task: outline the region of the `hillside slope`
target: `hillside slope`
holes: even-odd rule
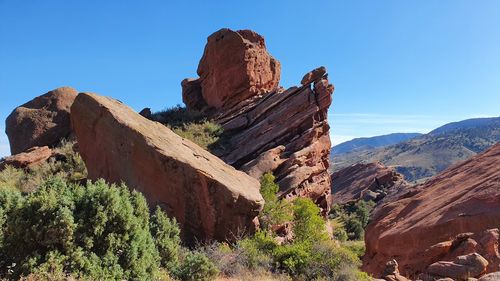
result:
[[[365,149],[372,149],[395,144],[423,135],[419,133],[394,133],[392,134],[382,135],[378,136],[357,138],[344,142],[332,147],[331,155],[335,155]]]
[[[500,140],[500,117],[495,118],[473,119],[466,120],[445,125],[429,133],[398,144],[376,149],[366,149],[333,156],[332,161],[333,170],[337,171],[343,168],[359,162],[381,162],[385,165],[395,167],[398,172],[404,175],[406,180],[411,181],[421,181],[434,175],[442,171],[453,164],[467,159],[487,149]]]

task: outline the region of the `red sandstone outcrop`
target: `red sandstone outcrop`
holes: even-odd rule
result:
[[[329,127],[327,120],[327,111],[332,101],[333,85],[328,82],[326,67],[321,67],[306,74],[302,80],[302,87],[292,87],[287,90],[278,87],[280,75],[280,65],[266,50],[263,37],[250,30],[236,31],[223,29],[210,36],[203,56],[198,67],[199,79],[186,79],[182,82],[183,90],[183,99],[188,109],[201,110],[208,114],[212,120],[220,124],[224,129],[225,147],[214,153],[229,164],[246,172],[257,179],[265,172],[272,172],[276,177],[283,197],[303,196],[312,198],[326,213],[329,207],[330,197],[330,178],[327,171],[330,148]]]
[[[28,168],[35,165],[42,163],[49,159],[53,155],[53,151],[49,147],[45,146],[43,147],[33,147],[21,153],[7,157],[0,161],[0,170],[4,169],[8,165],[12,166],[16,168]]]
[[[350,201],[363,200],[372,200],[378,202],[389,193],[396,193],[406,189],[409,185],[404,179],[403,175],[399,174],[392,168],[384,166],[382,163],[359,163],[335,172],[331,175],[333,203],[343,204]]]
[[[56,146],[63,138],[67,138],[71,134],[70,119],[70,108],[77,94],[75,89],[68,87],[61,87],[49,92],[30,101],[18,107],[10,114],[6,120],[6,133],[9,139],[12,154],[17,154],[36,146]]]
[[[489,262],[486,272],[498,271],[500,260],[498,248],[499,240],[498,228],[500,220],[500,142],[485,152],[450,168],[441,174],[418,186],[395,201],[382,206],[372,217],[372,221],[367,227],[365,236],[366,253],[363,259],[363,270],[376,275],[381,275],[386,260],[396,259],[399,263],[402,274],[412,276],[417,273],[426,272],[431,264],[441,261],[454,261],[458,256],[477,253],[485,258]]]
[[[200,77],[199,82],[203,99],[209,107],[213,107],[217,109],[226,108],[233,106],[241,101],[261,93],[273,91],[277,88],[280,78],[280,63],[271,56],[267,51],[265,44],[264,38],[258,34],[250,30],[243,30],[235,31],[225,28],[214,33],[208,37],[203,56],[200,61],[197,72]],[[185,100],[190,100],[186,96]]]
[[[470,277],[474,278],[479,276],[486,271],[488,265],[488,261],[480,255],[476,253],[472,253],[467,255],[459,256],[452,262],[450,261],[440,261],[432,264],[428,267],[427,272],[432,275],[445,277],[452,278],[456,280],[466,280]]]
[[[232,239],[252,227],[252,221],[262,208],[264,201],[259,192],[259,181],[235,169],[190,141],[178,136],[162,124],[148,120],[116,100],[88,93],[79,93],[71,109],[71,119],[79,146],[79,151],[86,164],[90,179],[103,178],[112,183],[124,182],[129,187],[142,192],[151,206],[159,205],[171,216],[176,218],[181,228],[183,237],[189,242],[213,239],[221,240]]]

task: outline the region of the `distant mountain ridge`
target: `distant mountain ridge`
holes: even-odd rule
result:
[[[333,155],[351,152],[357,150],[367,149],[371,149],[390,145],[398,143],[422,135],[421,133],[393,133],[391,134],[383,135],[371,137],[367,137],[355,138],[349,141],[344,142],[332,147],[331,151],[331,155]]]
[[[482,127],[487,127],[500,121],[500,117],[492,117],[490,118],[478,118],[468,119],[461,121],[448,123],[431,131],[429,134],[434,135],[450,132],[455,130],[472,129]]]
[[[367,163],[380,161],[385,165],[395,167],[397,172],[403,174],[408,181],[422,181],[429,177],[433,176],[455,163],[465,160],[485,150],[500,141],[500,117],[482,118],[469,119],[458,122],[449,123],[434,130],[427,134],[416,137],[396,144],[378,148],[357,150],[346,153],[332,155],[332,171],[337,171],[345,167],[361,162]]]

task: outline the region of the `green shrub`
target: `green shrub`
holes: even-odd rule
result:
[[[181,105],[176,105],[176,106],[169,108],[159,112],[157,112],[152,115],[152,119],[159,122],[164,124],[170,127],[181,127],[186,124],[191,123],[197,123],[202,122],[206,120],[206,118],[204,114],[198,111],[193,110],[189,110]]]
[[[320,209],[311,199],[307,198],[296,198],[293,203],[293,215],[294,217],[293,222],[294,239],[299,242],[315,243],[329,239],[326,230],[326,225],[324,220],[320,214]]]
[[[151,218],[150,225],[150,230],[159,253],[161,265],[169,271],[172,272],[178,268],[179,264],[179,253],[181,245],[180,230],[175,219],[169,219],[163,211],[158,207],[157,207],[154,214]]]
[[[352,252],[355,253],[361,259],[365,252],[365,245],[364,241],[347,241],[341,244]]]
[[[345,229],[346,229],[348,236],[350,240],[359,240],[363,239],[364,235],[364,228],[362,222],[356,217],[351,215],[344,218]]]
[[[335,220],[340,221],[343,225],[346,232],[349,240],[362,240],[364,236],[364,230],[369,222],[370,216],[375,204],[372,200],[367,202],[361,200],[357,202],[350,202],[343,205],[336,204],[332,206],[330,214],[330,218],[334,218]],[[338,232],[342,232],[339,229]]]
[[[333,241],[323,241],[312,246],[311,252],[313,253],[305,274],[310,279],[314,279],[320,277],[329,276],[334,277],[343,269],[349,267],[355,269],[360,265],[360,261],[355,253]]]
[[[182,126],[178,127],[170,127],[175,133],[184,138],[188,139],[192,141],[204,149],[209,150],[215,146],[223,132],[222,128],[218,125],[214,123],[208,121],[204,121],[200,123],[187,123]]]
[[[344,227],[343,223],[339,221],[335,220],[331,220],[331,224],[333,237],[337,240],[341,242],[345,242],[349,238],[347,232]]]
[[[289,274],[294,275],[298,275],[303,274],[306,270],[311,260],[312,253],[311,252],[310,245],[303,243],[294,243],[280,246],[275,249],[273,253],[278,269],[283,270]]]
[[[290,222],[293,218],[293,211],[292,206],[290,202],[286,200],[281,200],[277,197],[277,193],[279,190],[279,186],[275,182],[275,177],[271,173],[267,173],[262,176],[261,181],[261,187],[260,191],[265,201],[264,207],[259,218],[261,225],[264,229],[268,229],[270,226],[282,224],[286,222]]]
[[[180,279],[184,281],[205,281],[214,280],[218,273],[218,271],[215,265],[204,253],[197,251],[188,251],[182,262],[180,267],[176,275]]]
[[[0,172],[0,189],[5,189],[10,188],[14,189],[21,190],[23,182],[24,182],[26,176],[23,170],[19,169],[17,169],[9,165],[8,165],[1,171]]]
[[[177,134],[182,137],[190,140],[207,150],[212,151],[222,149],[223,143],[222,137],[223,133],[222,127],[215,123],[208,120],[204,114],[200,112],[188,109],[179,105],[176,106],[154,114],[153,114],[152,119],[161,123],[168,127]]]
[[[267,270],[271,269],[273,261],[272,256],[273,251],[279,246],[276,241],[267,231],[257,231],[253,237],[241,240],[237,243],[236,248],[240,249],[241,253],[241,257],[245,266],[252,270],[260,268]]]
[[[21,197],[19,193],[12,195],[13,191],[5,189],[0,190],[0,200],[7,198],[10,203],[2,206],[7,206],[7,214],[3,227],[3,244],[0,250],[3,259],[0,268],[0,275],[17,277],[43,271],[55,273],[67,272],[77,277],[95,279],[153,279],[158,268],[158,254],[149,230],[149,210],[143,196],[136,192],[131,192],[124,186],[118,187],[106,185],[103,181],[89,184],[85,187],[74,185],[67,185],[60,177],[47,180],[38,190]],[[16,264],[9,273],[5,271],[7,265]]]
[[[4,170],[0,171],[0,188],[13,188],[25,192],[30,192],[35,190],[46,180],[55,176],[62,178],[70,182],[77,182],[87,177],[87,172],[85,164],[83,160],[79,154],[73,150],[74,142],[70,142],[63,140],[59,146],[53,149],[57,157],[51,158],[47,161],[34,166],[28,169],[17,169],[10,166],[5,167]]]

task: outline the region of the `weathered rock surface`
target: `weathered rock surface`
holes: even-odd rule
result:
[[[480,255],[476,253],[473,253],[468,255],[458,256],[453,262],[447,261],[440,261],[432,264],[428,267],[427,271],[431,274],[455,279],[460,280],[466,280],[470,277],[477,277],[486,271],[488,265],[488,261]]]
[[[392,168],[384,166],[381,162],[374,163],[359,163],[335,172],[331,175],[332,187],[332,195],[334,203],[344,204],[350,201],[363,200],[371,200],[377,202],[384,198],[389,193],[395,193],[400,192],[409,186],[402,175],[398,173]]]
[[[270,93],[257,101],[246,105],[239,112],[227,115],[221,114],[216,120],[221,124],[225,131],[227,144],[225,150],[217,154],[226,162],[244,171],[257,178],[267,172],[271,172],[276,176],[282,197],[308,197],[312,199],[326,212],[329,208],[330,198],[330,177],[327,170],[329,165],[328,160],[331,144],[329,136],[329,126],[327,120],[327,110],[331,102],[332,87],[320,90],[313,90],[309,85],[298,88],[291,88],[282,92]],[[322,78],[314,84],[327,83],[326,78]]]
[[[330,147],[329,128],[327,120],[327,111],[332,101],[333,85],[329,83],[325,66],[318,68],[305,75],[301,87],[292,87],[286,90],[278,87],[280,68],[279,62],[270,56],[265,48],[263,37],[249,30],[235,32],[227,29],[223,29],[210,36],[203,56],[198,67],[199,79],[186,79],[182,82],[183,90],[183,99],[188,109],[201,110],[208,113],[212,119],[224,128],[224,148],[214,153],[227,163],[246,172],[256,178],[267,172],[272,172],[276,177],[281,189],[280,194],[284,197],[310,197],[327,213],[330,200],[330,178],[327,171]]]
[[[479,281],[496,281],[500,280],[500,272],[495,272],[491,273],[484,275],[477,280]]]
[[[128,107],[115,100],[89,93],[80,93],[72,107],[72,122],[79,146],[79,151],[87,166],[90,179],[103,178],[110,182],[119,183],[123,181],[128,186],[142,192],[151,206],[159,205],[170,215],[176,218],[182,230],[182,234],[186,241],[214,239],[220,240],[233,239],[253,225],[252,221],[261,209],[264,203],[259,191],[259,181],[235,169],[193,143],[178,136],[162,124],[147,120]]]
[[[383,205],[372,217],[372,221],[367,227],[365,236],[366,253],[363,259],[363,270],[376,275],[381,275],[385,261],[394,258],[398,260],[402,274],[411,275],[425,271],[429,265],[439,261],[453,261],[457,256],[478,253],[489,261],[486,272],[498,271],[500,261],[498,251],[499,236],[497,228],[500,220],[500,143],[495,145],[485,152],[454,166],[404,195],[394,202]]]
[[[70,87],[61,87],[49,92],[30,101],[18,107],[10,114],[6,120],[6,133],[9,139],[12,154],[18,154],[32,147],[53,146],[57,145],[63,138],[67,138],[71,134],[70,117],[70,108],[77,94],[76,90]]]
[[[230,107],[243,100],[258,94],[272,91],[277,88],[280,78],[280,63],[271,56],[267,51],[265,44],[264,38],[258,34],[250,30],[243,30],[235,31],[225,28],[214,33],[208,37],[203,56],[200,61],[197,72],[200,77],[199,81],[203,98],[207,105],[218,109]]]
[[[0,161],[0,170],[4,169],[8,165],[12,166],[16,168],[28,168],[35,165],[42,163],[49,159],[53,153],[52,149],[46,146],[42,147],[33,147],[21,153],[7,157]]]

